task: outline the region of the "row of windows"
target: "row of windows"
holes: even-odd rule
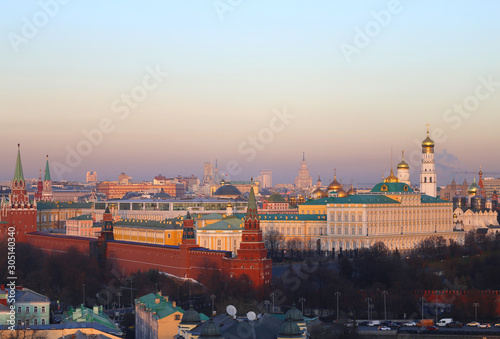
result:
[[[38,306],[33,306],[33,313],[38,313]],[[29,313],[30,311],[30,306],[25,306],[25,313]],[[46,312],[46,308],[45,306],[41,306],[41,313],[45,313]],[[22,313],[22,306],[18,306],[17,311],[17,313]]]
[[[30,325],[30,321],[31,320],[27,319],[24,321],[24,325],[28,326]],[[23,325],[23,321],[20,319],[19,318],[17,322],[18,326],[22,326]],[[42,318],[41,321],[41,325],[45,325],[46,324],[46,320]],[[33,325],[38,325],[38,319],[34,319],[33,321]]]

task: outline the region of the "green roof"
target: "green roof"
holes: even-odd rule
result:
[[[334,198],[332,197],[327,197],[329,198],[311,199],[299,205],[325,205],[329,203],[333,202]]]
[[[37,210],[59,209],[82,209],[86,208],[90,209],[92,207],[92,203],[82,203],[64,202],[42,201],[38,202],[37,203]]]
[[[323,221],[327,220],[326,214],[259,214],[259,219],[262,221],[285,220],[311,221]],[[244,218],[246,214],[235,214],[240,218]]]
[[[410,186],[405,183],[399,182],[390,182],[392,183],[381,182],[374,186],[371,192],[387,192],[391,193],[406,192],[413,192],[413,190]]]
[[[277,203],[287,203],[287,202],[281,194],[277,193],[272,193],[269,198],[268,201],[268,202]]]
[[[101,306],[99,309],[98,314],[94,313],[92,309],[87,308],[82,305],[80,308],[74,309],[71,306],[70,309],[66,314],[62,321],[64,323],[87,322],[91,322],[98,323],[111,329],[115,331],[122,332],[103,311]]]
[[[208,225],[204,227],[200,228],[200,230],[233,230],[242,229],[244,226],[244,222],[242,219],[235,216],[231,216],[224,219],[214,223]]]
[[[148,227],[146,228],[167,229],[182,229],[182,223],[179,221],[167,220],[167,219],[159,221],[157,220],[153,220],[131,219],[123,219],[115,223],[114,227],[136,227],[141,228]]]
[[[15,171],[14,178],[13,180],[22,181],[24,181],[24,177],[23,172],[21,159],[20,152],[20,146],[18,143],[18,151],[16,165]]]
[[[47,154],[46,168],[45,170],[44,181],[51,181],[50,171],[49,166],[48,156]]]
[[[209,213],[211,214],[203,215],[197,219],[200,220],[210,220],[219,219],[223,219],[223,216],[219,214],[215,213]]]
[[[183,314],[186,312],[182,308],[177,306],[173,308],[173,304],[170,302],[166,302],[167,298],[157,293],[150,293],[137,299],[136,298],[136,303],[141,306],[143,305],[150,312],[154,312],[155,319],[162,319],[176,312],[179,312]],[[159,299],[159,303],[155,303],[156,299]]]
[[[327,215],[325,214],[261,214],[260,216],[260,220],[264,221],[281,220],[288,220],[309,221],[323,221],[327,220]]]
[[[83,215],[76,216],[69,219],[70,220],[93,220],[93,219],[92,215],[88,214],[81,214]]]
[[[427,196],[429,195],[422,194],[421,197],[421,203],[447,203],[452,204],[452,202],[435,197]]]
[[[366,194],[368,195],[352,195],[344,197],[338,198],[334,198],[334,200],[329,203],[336,204],[401,204],[396,200],[392,199],[384,195],[372,195]]]

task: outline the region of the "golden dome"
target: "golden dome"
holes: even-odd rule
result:
[[[338,197],[340,198],[348,196],[347,195],[347,193],[341,188],[339,188],[337,192],[336,191]]]
[[[334,171],[334,180],[328,185],[327,189],[330,193],[330,191],[336,192],[343,187],[342,186],[337,180],[336,177],[336,168]]]
[[[323,198],[328,196],[325,192],[318,187],[318,188],[313,191],[312,194],[312,198],[314,199],[318,199]]]
[[[353,195],[357,194],[357,190],[354,188],[352,184],[351,183],[351,188],[347,191],[347,195]]]
[[[397,166],[398,169],[409,169],[409,164],[405,162],[404,157],[404,151],[402,151],[402,160]]]
[[[429,125],[427,125],[427,137],[422,142],[422,147],[425,148],[433,148],[435,146],[434,142],[429,136]]]
[[[391,171],[391,175],[384,179],[385,184],[386,183],[395,183],[399,182],[399,179],[395,176],[394,175],[392,168]]]
[[[471,195],[477,195],[480,189],[479,185],[477,185],[475,177],[473,182],[468,188],[468,194]]]

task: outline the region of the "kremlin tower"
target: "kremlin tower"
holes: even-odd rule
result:
[[[26,183],[24,177],[20,153],[20,146],[18,143],[18,149],[17,158],[14,176],[12,183],[11,193],[8,202],[2,200],[0,217],[0,221],[7,222],[0,225],[0,230],[9,229],[9,233],[11,227],[15,227],[15,235],[16,241],[25,242],[26,238],[26,233],[34,232],[37,231],[37,212],[36,201],[30,201],[26,189]],[[1,232],[5,234],[8,232]]]
[[[420,189],[421,193],[429,196],[436,197],[437,195],[437,189],[436,176],[434,154],[434,149],[435,145],[433,141],[429,138],[429,125],[427,125],[427,135],[426,139],[422,143],[422,165],[420,175]]]
[[[248,202],[247,212],[245,218],[240,247],[237,252],[237,258],[231,260],[231,276],[239,276],[244,275],[248,276],[250,284],[255,288],[261,288],[265,286],[269,286],[271,282],[272,270],[272,263],[271,259],[267,258],[267,250],[264,243],[262,231],[260,228],[260,220],[257,211],[257,206],[253,186],[252,185]]]
[[[52,184],[49,167],[48,155],[47,154],[46,166],[43,183],[42,200],[45,201],[52,201],[53,199]]]

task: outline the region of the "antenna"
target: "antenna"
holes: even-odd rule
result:
[[[250,311],[246,314],[247,316],[247,317],[250,321],[254,321],[256,318],[256,313],[252,311]]]
[[[226,312],[231,316],[234,318],[236,318],[237,311],[236,307],[232,305],[228,305],[226,309]]]

